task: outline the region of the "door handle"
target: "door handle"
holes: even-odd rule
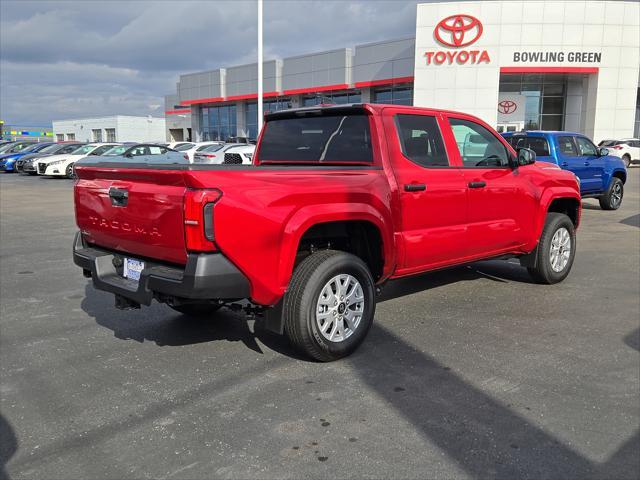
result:
[[[585,166],[589,166],[591,164],[587,161],[585,161],[584,164]]]
[[[486,182],[482,181],[475,181],[473,182],[469,182],[468,185],[469,188],[482,188],[486,187]]]
[[[407,192],[413,192],[424,191],[426,190],[426,186],[427,185],[423,184],[411,183],[413,184],[405,184],[403,189]]]

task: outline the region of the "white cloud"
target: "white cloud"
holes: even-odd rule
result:
[[[59,2],[2,0],[0,5],[0,114],[6,122],[49,122],[53,119],[106,114],[158,114],[158,106],[163,104],[162,96],[174,91],[179,74],[253,62],[256,57],[256,1],[161,1],[123,2],[102,2],[75,1]],[[265,4],[265,57],[281,57],[412,35],[415,28],[416,0],[298,1],[267,0]]]

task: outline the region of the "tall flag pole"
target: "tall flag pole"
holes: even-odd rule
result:
[[[258,101],[257,105],[258,127],[258,134],[260,134],[263,124],[263,0],[258,0]]]

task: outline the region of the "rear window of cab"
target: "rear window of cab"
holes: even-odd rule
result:
[[[537,136],[513,135],[505,138],[515,150],[522,148],[528,148],[532,150],[536,153],[536,156],[549,156],[550,152],[548,143],[545,137]]]
[[[267,122],[261,141],[259,155],[260,163],[345,164],[372,164],[373,154],[369,118],[365,113],[353,113],[347,114],[334,114],[308,115],[297,117],[276,118]]]

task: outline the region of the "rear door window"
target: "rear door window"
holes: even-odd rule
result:
[[[345,115],[335,114],[329,114],[288,118],[277,118],[267,122],[261,143],[260,152],[260,162],[269,163],[373,163],[373,156],[368,115],[351,112]]]
[[[425,167],[444,167],[449,166],[449,164],[441,134],[435,117],[423,115],[397,114],[396,117],[396,125],[400,143],[403,154],[409,159],[416,163]]]
[[[557,143],[560,153],[565,156],[577,156],[578,154],[577,150],[572,137],[568,136],[558,136],[557,139]]]

